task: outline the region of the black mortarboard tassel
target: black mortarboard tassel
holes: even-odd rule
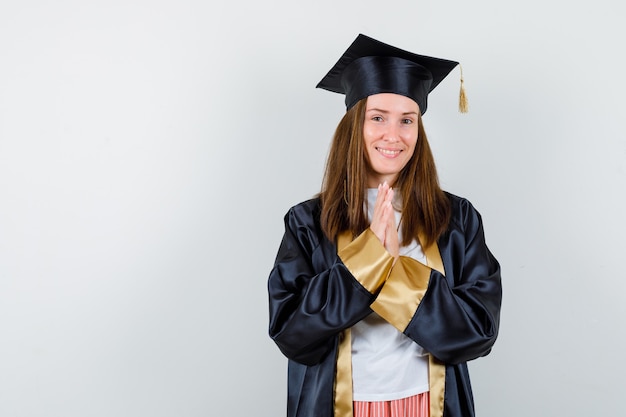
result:
[[[422,114],[426,113],[427,105],[427,95],[460,63],[453,61],[415,54],[378,41],[360,33],[355,40],[324,78],[318,83],[317,87],[346,95],[345,103],[348,110],[360,100],[374,94],[383,93],[394,93],[406,96],[417,102]],[[461,75],[461,88],[459,108],[461,112],[467,112],[467,103]]]

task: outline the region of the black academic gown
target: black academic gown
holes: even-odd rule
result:
[[[400,260],[392,267],[392,259],[369,228],[342,250],[325,237],[320,226],[320,199],[312,199],[291,208],[285,217],[285,232],[268,283],[270,319],[269,334],[288,359],[288,417],[336,417],[335,380],[337,373],[338,346],[343,333],[374,310],[432,355],[445,369],[445,392],[441,396],[441,407],[444,417],[474,417],[474,404],[466,362],[490,353],[498,333],[501,299],[500,266],[486,246],[480,214],[467,200],[448,194],[452,210],[450,225],[437,243],[445,274],[409,258]],[[377,265],[364,267],[364,253]],[[391,293],[408,299],[399,301]]]

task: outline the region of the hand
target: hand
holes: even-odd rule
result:
[[[371,223],[370,228],[379,239],[385,248],[394,258],[394,263],[399,255],[399,242],[394,212],[392,203],[394,192],[386,182],[378,186],[378,192]]]
[[[394,265],[399,256],[399,239],[394,210],[391,201],[389,205],[391,213],[389,219],[386,230],[386,233],[384,245],[386,249],[394,258]],[[390,190],[392,194],[393,197],[393,190]]]

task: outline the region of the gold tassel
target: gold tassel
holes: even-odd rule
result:
[[[467,113],[469,110],[469,106],[468,102],[464,85],[464,81],[462,69],[461,65],[459,63],[460,73],[460,86],[459,107],[459,112],[463,113]]]

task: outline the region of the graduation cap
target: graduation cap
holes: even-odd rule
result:
[[[406,96],[416,101],[422,114],[426,113],[427,105],[427,96],[459,63],[454,61],[415,54],[384,43],[364,35],[360,33],[354,41],[324,78],[320,81],[316,87],[345,95],[345,103],[348,110],[360,100],[374,94],[383,93],[394,93]],[[463,113],[467,112],[467,101],[464,90],[462,72],[461,73],[461,87],[459,109]]]

